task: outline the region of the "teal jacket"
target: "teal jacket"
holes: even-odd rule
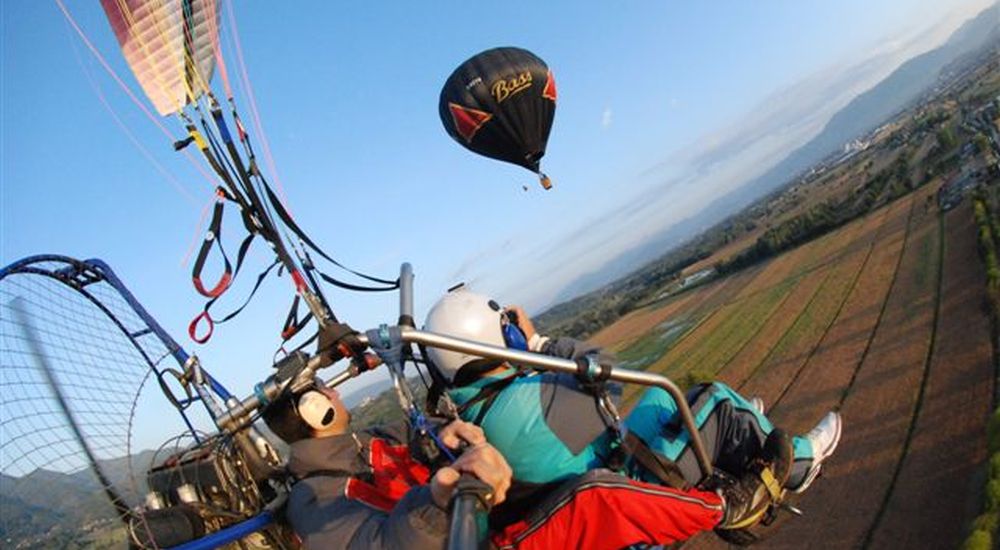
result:
[[[461,412],[461,419],[479,424],[483,429],[490,443],[506,457],[517,480],[532,483],[545,483],[561,480],[604,465],[610,451],[611,438],[593,395],[582,389],[572,375],[552,373],[533,373],[516,377],[503,389],[497,393],[491,403],[487,400],[476,402]],[[482,378],[468,385],[449,390],[450,397],[460,408],[478,395],[485,386],[518,373],[517,369],[507,368],[502,373]],[[573,339],[558,339],[543,346],[542,352],[551,355],[572,358],[591,352]],[[620,394],[620,386],[611,385],[612,395]]]
[[[598,467],[607,467],[614,440],[592,394],[582,388],[574,376],[566,374],[534,373],[514,378],[490,400],[474,401],[484,387],[519,373],[515,368],[508,368],[497,374],[481,378],[468,385],[449,390],[449,395],[459,408],[461,419],[481,425],[489,442],[503,454],[512,468],[516,481],[541,484],[562,480]],[[744,398],[725,384],[717,382],[693,388],[688,397],[696,423],[713,463],[721,459],[733,471],[741,471],[748,456],[758,448],[774,426]],[[681,426],[676,405],[670,395],[658,388],[649,388],[624,422],[625,428],[646,443],[652,451],[675,463],[686,480],[693,484],[702,474],[690,450],[690,437]],[[545,343],[541,351],[549,355],[572,358],[599,351],[572,339],[563,338]],[[807,465],[811,462],[811,446],[803,437],[794,437],[795,463]],[[656,480],[633,461],[627,461],[628,476],[647,481]],[[608,384],[613,396],[620,395],[620,385]],[[613,360],[610,355],[601,355],[600,362]]]

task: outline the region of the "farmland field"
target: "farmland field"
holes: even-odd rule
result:
[[[928,546],[945,547],[962,536],[963,521],[976,513],[979,491],[976,484],[975,468],[986,458],[986,447],[976,413],[990,408],[992,382],[989,365],[990,345],[981,335],[989,331],[989,322],[982,314],[982,303],[974,293],[962,292],[967,288],[982,288],[984,284],[982,273],[962,267],[977,261],[972,215],[968,204],[947,215],[944,221],[945,245],[940,300],[933,350],[925,377],[924,388],[911,439],[883,517],[871,540],[874,547],[884,547],[892,541],[904,547]],[[937,519],[932,522],[912,522],[921,512]]]
[[[886,205],[841,228],[757,266],[631,313],[591,339],[612,348],[634,365],[679,380],[692,371],[712,375],[740,389],[744,394],[762,396],[775,423],[797,434],[806,431],[829,409],[841,410],[846,426],[837,454],[825,464],[823,477],[795,503],[806,511],[806,517],[785,522],[764,547],[801,548],[806,540],[823,548],[892,547],[959,547],[970,520],[978,514],[986,452],[984,436],[994,385],[983,272],[976,252],[976,231],[968,201],[945,214],[929,206],[939,180]],[[703,535],[685,546],[710,549],[724,546],[712,535]]]

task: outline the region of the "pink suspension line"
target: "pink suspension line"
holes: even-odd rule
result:
[[[227,99],[232,99],[233,94],[226,65],[222,54],[220,40],[221,34],[215,17],[211,17],[208,23],[210,28],[211,43],[218,71],[222,80]],[[216,0],[202,0],[202,4],[209,6],[208,13],[216,14]]]
[[[126,94],[141,110],[151,122],[158,127],[172,144],[176,137],[162,124],[134,94],[131,90],[122,80],[84,33],[61,0],[55,0],[66,19],[76,32],[84,43],[110,76],[114,79]],[[185,155],[195,168],[197,168],[214,189],[216,177],[209,172],[202,163],[195,161],[194,157],[188,152],[184,151]]]
[[[88,68],[86,66],[74,43],[74,53],[79,66],[95,94],[113,120],[129,140],[152,165],[157,172],[174,187],[174,189],[196,208],[199,206],[198,202],[190,192],[181,184],[179,180],[164,167],[142,144],[123,121],[109,102]]]
[[[268,140],[264,132],[244,60],[235,16],[232,2],[224,2],[230,25],[231,33],[230,37],[234,45],[241,76],[241,80],[249,101],[252,121],[256,132],[260,137],[265,160],[269,170],[273,176],[276,185],[278,196],[287,212],[292,216],[284,191],[283,185],[271,152]]]

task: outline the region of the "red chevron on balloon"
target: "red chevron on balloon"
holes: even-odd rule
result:
[[[545,86],[542,93],[542,97],[552,100],[554,102],[556,101],[557,97],[556,87],[553,74],[550,69],[547,73],[547,78]]]
[[[454,126],[457,131],[466,141],[471,143],[474,136],[481,127],[494,116],[489,113],[475,109],[464,107],[454,103],[449,103],[449,109],[453,118]]]

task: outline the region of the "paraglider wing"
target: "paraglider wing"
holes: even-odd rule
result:
[[[218,0],[100,0],[130,68],[160,115],[166,115],[176,112],[208,91],[215,63],[214,55],[218,47]]]
[[[542,60],[527,50],[511,47],[503,47],[484,51],[464,62],[449,77],[441,92],[439,103],[439,115],[449,135],[465,148],[488,157],[520,165],[542,176],[544,185],[548,188],[547,179],[540,172],[539,162],[544,154],[555,111],[556,89],[552,73]]]

